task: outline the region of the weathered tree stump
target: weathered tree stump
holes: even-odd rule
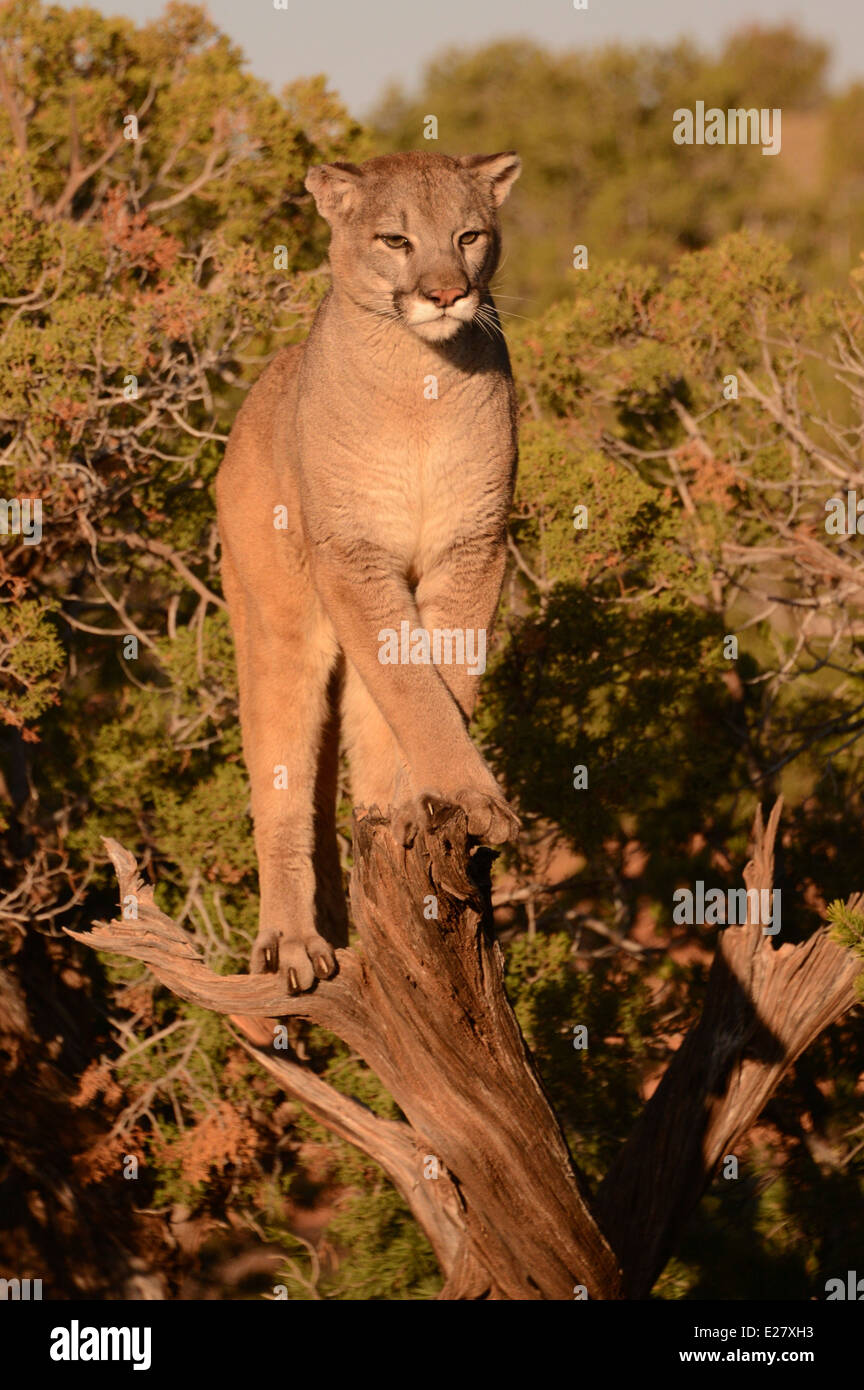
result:
[[[579,1285],[593,1298],[645,1297],[724,1152],[755,1119],[783,1073],[810,1041],[854,1004],[858,960],[820,931],[800,946],[775,947],[758,925],[725,928],[712,972],[703,1016],[681,1047],[594,1201],[575,1166],[503,990],[501,951],[493,935],[488,876],[491,854],[470,844],[463,811],[444,806],[410,850],[395,845],[387,820],[375,813],[355,817],[355,858],[350,897],[360,948],[337,951],[338,975],[292,997],[276,975],[218,977],[209,970],[190,936],[157,909],[129,854],[113,841],[105,841],[119,877],[121,900],[136,898],[138,919],[96,924],[90,934],[68,933],[81,942],[145,961],[158,979],[181,997],[231,1017],[245,1046],[316,1119],[378,1160],[405,1198],[430,1240],[445,1274],[444,1299],[571,1299]],[[274,1046],[274,1020],[287,1016],[309,1020],[333,1032],[364,1058],[399,1104],[406,1122],[384,1121]],[[770,888],[779,803],[765,833],[757,816],[754,857],[745,874],[748,886]]]

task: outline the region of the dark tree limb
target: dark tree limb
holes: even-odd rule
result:
[[[862,966],[855,956],[832,940],[824,927],[799,945],[779,945],[748,917],[748,925],[726,927],[721,931],[700,1019],[684,1039],[597,1194],[596,1213],[624,1268],[624,1297],[646,1298],[724,1155],[733,1151],[736,1140],[754,1123],[786,1071],[818,1035],[847,1012],[856,1001],[855,982]],[[774,844],[783,798],[775,804],[766,829],[758,810],[753,833],[753,855],[743,874],[748,890],[773,888]],[[848,901],[853,909],[862,899],[858,894]]]
[[[722,931],[701,1017],[675,1056],[593,1202],[572,1160],[503,990],[501,953],[492,931],[487,850],[471,850],[463,811],[445,806],[409,851],[396,845],[384,817],[355,816],[355,861],[350,894],[361,950],[338,950],[339,974],[303,995],[290,996],[277,975],[219,977],[209,970],[190,935],[159,911],[131,856],[113,841],[105,841],[120,881],[121,898],[138,916],[96,925],[90,934],[68,933],[81,942],[144,961],[162,983],[187,1000],[229,1016],[263,1066],[323,1124],[373,1157],[388,1173],[429,1238],[445,1275],[444,1299],[569,1299],[581,1284],[592,1298],[646,1297],[723,1155],[756,1118],[787,1068],[818,1034],[852,1007],[859,961],[821,930],[800,946],[776,946],[757,923]],[[333,1032],[364,1058],[402,1110],[407,1122],[382,1120],[274,1045],[279,1017],[303,1018]],[[765,830],[757,814],[753,858],[744,873],[747,887],[771,888],[778,803]]]

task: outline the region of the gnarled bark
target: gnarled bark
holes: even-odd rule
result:
[[[569,1152],[503,990],[501,953],[492,933],[487,851],[470,848],[463,811],[445,806],[409,851],[395,844],[386,820],[375,814],[355,818],[355,861],[350,895],[361,948],[337,951],[339,974],[303,995],[289,996],[277,975],[216,977],[187,933],[158,910],[130,855],[113,841],[105,841],[119,877],[122,901],[134,897],[138,918],[101,923],[78,941],[145,961],[162,982],[185,999],[230,1016],[264,1067],[324,1125],[370,1154],[384,1167],[427,1233],[446,1276],[442,1299],[570,1299],[577,1284],[592,1298],[645,1297],[723,1154],[757,1116],[788,1066],[812,1040],[854,1003],[858,961],[821,930],[801,945],[776,948],[757,923],[722,931],[702,1016],[674,1058],[594,1201]],[[274,1018],[304,1018],[334,1032],[365,1059],[399,1104],[406,1122],[383,1121],[274,1046]],[[744,875],[748,887],[771,888],[778,802],[766,831],[757,815],[754,856]]]
[[[363,951],[339,950],[337,976],[303,995],[289,996],[276,975],[216,977],[207,967],[188,934],[158,910],[131,857],[113,841],[106,842],[120,880],[121,901],[133,897],[138,918],[101,923],[78,940],[145,961],[161,981],[184,999],[232,1016],[289,1093],[308,1105],[317,1118],[376,1158],[403,1193],[438,1254],[447,1277],[445,1298],[570,1299],[577,1283],[597,1299],[617,1295],[618,1265],[589,1211],[587,1187],[574,1166],[503,989],[501,952],[491,930],[487,851],[469,852],[464,811],[446,806],[409,851],[395,844],[387,820],[373,815],[355,819],[355,857],[350,899]],[[400,1106],[409,1123],[395,1126],[372,1115],[272,1047],[273,1030],[259,1021],[284,1016],[304,1018],[334,1032],[367,1061]]]

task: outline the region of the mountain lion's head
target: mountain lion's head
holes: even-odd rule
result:
[[[453,158],[442,154],[412,152],[376,157],[360,165],[336,163],[311,167],[305,184],[332,230],[330,258],[335,288],[370,313],[398,321],[427,341],[443,341],[455,335],[476,316],[498,262],[501,243],[497,212],[522,168],[514,152]]]

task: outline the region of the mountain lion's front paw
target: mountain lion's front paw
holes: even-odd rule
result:
[[[517,840],[522,824],[503,798],[469,788],[456,791],[450,799],[467,813],[468,821],[468,833],[486,844],[493,845]]]
[[[458,805],[466,812],[468,820],[468,833],[485,844],[494,845],[516,840],[522,827],[518,818],[501,797],[469,788],[458,790],[445,797],[434,793],[423,793],[400,806],[391,814],[391,830],[396,842],[408,847],[412,845],[419,831],[434,826],[436,812],[449,805]]]
[[[293,938],[272,929],[261,930],[253,946],[250,965],[251,973],[279,973],[285,980],[290,994],[296,994],[310,989],[317,978],[326,979],[336,971],[336,963],[332,947],[320,935],[312,934],[303,938]]]

